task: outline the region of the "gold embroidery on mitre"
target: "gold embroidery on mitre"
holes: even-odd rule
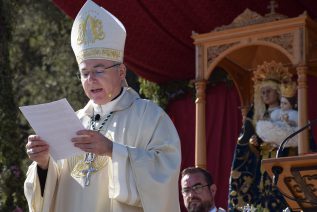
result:
[[[123,51],[113,49],[99,48],[92,48],[90,49],[86,49],[80,52],[76,55],[77,62],[80,63],[84,60],[86,59],[95,58],[101,58],[110,60],[115,61],[121,62],[123,55]]]
[[[95,43],[96,39],[100,40],[104,39],[105,35],[103,28],[102,21],[96,18],[90,17],[92,16],[87,15],[86,19],[79,24],[78,33],[77,44],[79,45],[84,44],[88,44]]]
[[[72,171],[71,174],[72,177],[77,178],[85,177],[86,175],[85,170],[88,170],[89,168],[89,164],[87,163],[85,163],[84,155],[80,155],[82,156],[77,156],[76,159],[78,161]],[[95,170],[95,172],[90,173],[93,174],[97,172],[106,166],[108,161],[108,157],[104,156],[96,156],[96,157],[92,163],[92,166]]]

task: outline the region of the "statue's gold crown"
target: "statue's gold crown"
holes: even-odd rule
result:
[[[285,83],[281,84],[281,92],[283,97],[291,98],[291,97],[295,96],[297,89],[296,83],[292,81],[292,82],[289,83]]]
[[[258,65],[256,71],[255,69],[253,77],[252,79],[256,85],[259,82],[269,80],[275,81],[279,83],[286,82],[290,82],[292,77],[292,75],[289,71],[287,67],[284,67],[282,63],[278,63],[274,61],[270,61],[272,62],[265,62],[261,65]]]

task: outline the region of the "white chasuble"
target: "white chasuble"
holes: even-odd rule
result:
[[[141,211],[152,212],[179,212],[178,181],[181,158],[179,137],[175,128],[168,116],[163,110],[150,101],[141,99],[137,93],[131,88],[125,88],[121,95],[106,107],[113,113],[100,132],[114,142],[112,158],[105,156],[96,156],[93,166],[96,171],[91,173],[89,186],[85,186],[85,178],[81,172],[84,166],[81,162],[85,156],[81,155],[56,162],[50,159],[43,198],[42,196],[35,162],[29,168],[24,188],[30,212],[42,212],[84,212],[88,211],[101,212],[137,212]],[[85,127],[89,127],[89,122],[94,113],[93,103],[89,102],[86,107],[77,112]]]

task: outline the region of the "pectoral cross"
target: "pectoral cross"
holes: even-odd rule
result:
[[[85,156],[84,162],[87,164],[88,164],[88,169],[84,170],[82,170],[82,173],[85,174],[85,186],[88,186],[90,183],[90,178],[92,173],[96,171],[97,171],[93,166],[92,164],[96,156],[94,155],[96,154],[91,153],[87,153]]]
[[[92,165],[90,162],[89,165],[88,169],[84,170],[82,170],[82,173],[86,175],[84,178],[85,178],[85,186],[88,186],[90,183],[90,178],[92,173],[96,171],[96,170]]]

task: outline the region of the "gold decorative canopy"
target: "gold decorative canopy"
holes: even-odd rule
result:
[[[233,81],[239,93],[241,104],[242,116],[245,117],[250,106],[253,102],[254,83],[252,79],[254,73],[256,80],[267,77],[264,70],[255,72],[258,66],[265,68],[270,68],[268,62],[275,61],[280,67],[279,72],[284,73],[284,69],[288,69],[291,74],[297,74],[298,94],[298,106],[299,116],[298,123],[299,127],[304,126],[307,122],[307,74],[317,75],[317,23],[312,20],[305,12],[300,16],[293,18],[289,18],[275,12],[275,6],[274,1],[270,7],[271,12],[263,16],[246,8],[243,13],[233,20],[231,24],[219,27],[208,33],[200,34],[194,32],[192,36],[196,49],[196,72],[195,77],[197,97],[196,104],[196,166],[206,167],[205,144],[206,146],[205,123],[205,90],[208,79],[216,67],[220,67],[225,70]],[[299,154],[303,154],[309,151],[308,142],[308,132],[305,131],[299,135]],[[289,78],[289,73],[282,77]],[[279,79],[283,81],[287,79]]]

